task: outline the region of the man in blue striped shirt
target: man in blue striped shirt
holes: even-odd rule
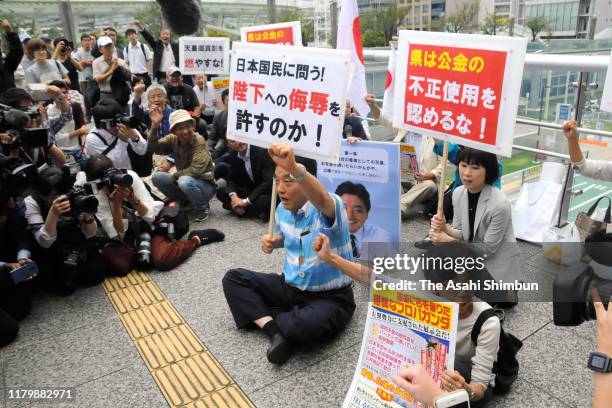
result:
[[[276,228],[274,236],[266,235],[262,238],[262,252],[269,254],[275,249],[284,247],[286,252],[283,275],[259,273],[240,268],[228,271],[223,279],[224,293],[238,329],[256,324],[270,337],[271,344],[267,351],[267,359],[274,364],[282,364],[292,355],[294,343],[308,343],[335,335],[344,328],[351,318],[355,308],[352,289],[352,279],[339,270],[320,260],[312,247],[319,233],[324,233],[329,237],[332,250],[347,260],[353,260],[347,216],[341,199],[336,195],[327,192],[321,183],[307,171],[305,166],[296,162],[293,150],[287,143],[272,144],[268,151],[276,166],[274,179],[281,202],[275,213]]]

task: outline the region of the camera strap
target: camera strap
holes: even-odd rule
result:
[[[97,136],[103,143],[103,144],[108,147],[100,154],[102,155],[106,155],[111,151],[112,151],[117,144],[119,139],[117,136],[109,145],[107,142],[104,138],[103,136],[96,132],[90,132],[93,134]]]

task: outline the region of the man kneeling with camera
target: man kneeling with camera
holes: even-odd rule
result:
[[[96,217],[106,237],[114,240],[113,249],[106,247],[103,251],[104,257],[111,270],[117,274],[127,274],[137,260],[139,267],[146,269],[154,265],[159,270],[173,269],[186,259],[201,245],[223,240],[224,236],[219,230],[195,230],[190,233],[188,240],[177,241],[189,230],[188,219],[184,213],[180,213],[174,202],[165,207],[164,202],[154,199],[143,182],[134,171],[116,169],[110,159],[103,155],[94,155],[86,160],[83,167],[86,175],[87,181],[99,201],[99,205]],[[119,253],[124,259],[118,259]],[[131,248],[137,248],[137,252]]]
[[[45,287],[62,295],[69,295],[75,291],[77,284],[91,285],[101,282],[104,277],[104,270],[100,266],[99,252],[93,239],[97,229],[94,217],[98,204],[96,198],[81,187],[74,186],[75,178],[67,168],[50,167],[40,172],[34,180],[33,193],[24,200],[26,207],[26,220],[38,246],[34,250],[35,254],[34,258],[38,260],[42,282]]]

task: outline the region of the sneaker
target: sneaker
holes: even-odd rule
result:
[[[209,218],[210,210],[209,208],[205,208],[201,210],[197,210],[196,209],[194,218],[195,222],[202,222]]]

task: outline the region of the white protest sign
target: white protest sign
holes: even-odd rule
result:
[[[528,40],[524,38],[496,36],[493,42],[490,36],[466,34],[409,31],[401,30],[399,35],[393,116],[394,127],[410,130],[504,156],[511,156],[513,138],[526,50]]]
[[[612,112],[612,53],[611,51],[610,59],[607,70],[604,86],[600,109],[608,112]]]
[[[301,24],[298,20],[297,21],[289,22],[247,27],[241,27],[241,42],[274,44],[302,46]]]
[[[179,40],[179,67],[182,74],[196,74],[200,73],[211,74],[227,74],[229,67],[229,52],[230,45],[229,38],[221,37],[181,37]]]
[[[250,43],[234,43],[231,62],[227,138],[264,147],[277,142],[288,142],[298,155],[315,159],[338,161],[345,111],[345,100],[350,62],[348,51]]]

